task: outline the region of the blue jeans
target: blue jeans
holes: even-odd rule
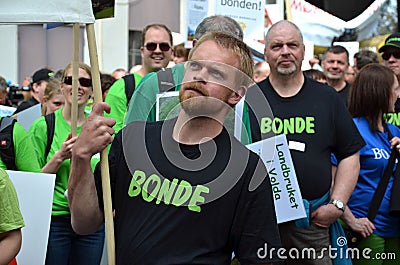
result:
[[[88,235],[79,235],[74,232],[71,225],[71,216],[68,215],[64,216],[52,216],[51,220],[49,237],[45,265],[96,265],[100,264],[102,256],[104,241],[104,223],[95,233]]]

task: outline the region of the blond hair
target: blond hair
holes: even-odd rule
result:
[[[44,92],[44,97],[43,95],[44,100],[48,101],[56,95],[62,95],[62,92],[60,87],[61,83],[60,80],[56,79],[50,79],[48,83]],[[45,114],[46,116],[47,108],[46,104],[42,104],[42,113],[43,117]]]
[[[238,56],[238,61],[239,67],[238,69],[248,76],[250,80],[252,80],[253,72],[253,61],[251,52],[249,47],[242,41],[237,38],[227,34],[220,32],[209,32],[202,36],[191,50],[189,54],[189,61],[198,47],[204,42],[211,40],[218,44],[221,47],[227,49],[231,51]]]

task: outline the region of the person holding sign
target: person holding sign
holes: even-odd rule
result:
[[[21,228],[25,226],[23,218],[19,208],[18,198],[14,187],[6,171],[0,168],[0,264],[7,264],[13,260],[15,256],[19,253],[21,246],[22,241],[22,237]]]
[[[270,182],[261,158],[238,142],[223,126],[223,119],[239,101],[252,81],[253,64],[250,50],[245,43],[238,39],[222,33],[213,32],[204,35],[190,52],[179,97],[182,108],[177,118],[158,122],[132,122],[121,130],[114,139],[109,156],[111,187],[115,216],[116,260],[117,264],[154,264],[229,264],[233,251],[242,264],[269,264],[279,260],[275,251],[271,255],[262,253],[265,245],[277,249],[280,244]],[[72,225],[77,233],[86,234],[94,232],[104,222],[100,168],[96,169],[94,177],[90,167],[90,157],[106,147],[112,140],[114,120],[102,116],[103,111],[110,111],[108,104],[100,103],[94,107],[72,150],[71,172],[69,182],[69,200],[72,217]]]
[[[64,106],[53,113],[48,115],[54,115],[54,132],[50,148],[46,156],[48,132],[47,123],[43,115],[32,124],[30,131],[39,162],[43,173],[56,173],[56,178],[53,201],[52,212],[48,245],[46,257],[46,265],[57,264],[57,265],[80,264],[99,264],[101,260],[104,242],[104,227],[100,226],[98,230],[86,236],[77,235],[73,230],[71,226],[71,217],[67,199],[65,193],[66,193],[70,168],[71,149],[76,143],[77,136],[71,134],[72,84],[72,65],[70,64],[64,69],[61,80],[61,90],[65,98],[65,102]],[[88,117],[85,111],[85,107],[88,100],[92,95],[92,81],[91,68],[87,65],[83,63],[79,63],[77,101],[78,106],[77,125],[77,135],[81,132],[82,125]],[[90,158],[93,168],[99,160],[98,158]]]
[[[356,184],[360,166],[358,152],[365,144],[353,122],[343,102],[335,90],[328,86],[304,76],[301,70],[301,64],[304,58],[305,48],[302,35],[298,27],[289,21],[284,20],[272,25],[266,36],[265,57],[270,66],[270,75],[254,89],[250,88],[246,96],[246,105],[250,113],[250,127],[247,123],[247,128],[250,133],[250,142],[254,142],[280,134],[286,134],[292,159],[296,173],[300,191],[289,191],[287,187],[291,187],[291,183],[285,181],[288,197],[295,192],[301,192],[306,210],[309,210],[310,219],[291,221],[279,225],[280,233],[283,246],[288,249],[293,247],[299,250],[311,247],[324,256],[316,261],[287,260],[287,264],[298,264],[304,262],[308,264],[331,264],[331,259],[328,251],[322,252],[322,248],[327,248],[337,238],[329,235],[331,224],[340,227],[336,220],[343,215],[347,201]],[[330,157],[331,152],[335,153],[339,160],[338,171],[332,181]],[[268,102],[272,111],[267,113]]]

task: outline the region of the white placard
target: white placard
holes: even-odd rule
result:
[[[157,94],[156,99],[156,121],[174,118],[175,117],[179,114],[180,109],[179,98],[179,91],[169,91],[171,92],[166,92]]]
[[[228,16],[236,20],[241,26],[244,34],[244,38],[248,39],[259,40],[264,40],[264,17],[265,1],[255,0],[215,0],[215,15],[223,15]]]
[[[4,117],[13,115],[13,113],[14,113],[16,109],[15,107],[11,107],[2,105],[0,105],[0,117]]]
[[[208,1],[204,0],[187,0],[186,3],[186,27],[182,33],[184,34],[185,38],[185,47],[187,48],[191,48],[193,47],[192,43],[194,36],[195,31],[200,22],[207,16],[208,12]]]
[[[15,187],[18,197],[21,212],[26,226],[22,230],[22,246],[17,258],[17,263],[20,265],[42,265],[45,263],[50,223],[52,205],[55,181],[55,174],[35,173],[30,172],[14,171],[6,170]]]
[[[247,145],[248,148],[254,152],[260,155],[268,171],[272,188],[276,214],[278,223],[283,223],[288,221],[300,219],[306,217],[306,213],[304,207],[301,194],[296,175],[295,170],[287,143],[286,136],[284,134],[273,137]]]
[[[28,132],[32,123],[37,119],[41,117],[41,104],[37,104],[16,114],[17,118],[17,120]]]
[[[2,0],[0,6],[0,23],[12,24],[19,23],[53,23],[58,22],[73,23],[77,22],[82,23],[94,23],[95,20],[92,9],[92,1],[88,0],[71,0],[67,1],[57,0],[41,0],[39,1],[23,0],[14,1],[10,0]]]

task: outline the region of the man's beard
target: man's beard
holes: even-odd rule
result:
[[[219,99],[210,97],[208,91],[205,90],[200,83],[196,82],[190,82],[182,84],[179,96],[180,103],[183,110],[189,115],[193,117],[215,117],[215,114],[219,113],[227,104]],[[189,91],[193,90],[199,93],[195,95]],[[185,89],[191,89],[188,91]]]
[[[298,66],[294,65],[293,66],[289,68],[285,68],[281,67],[278,66],[277,71],[280,75],[289,76],[297,72],[297,67]]]

